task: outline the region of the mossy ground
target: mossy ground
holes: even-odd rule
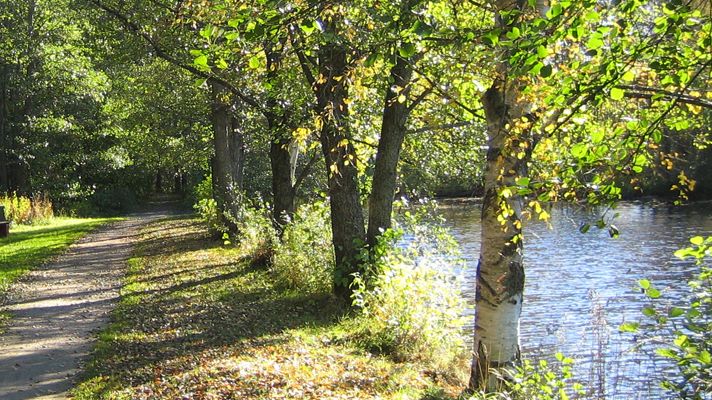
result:
[[[274,288],[268,267],[253,264],[236,249],[211,241],[197,219],[177,218],[152,224],[143,230],[141,241],[130,264],[120,303],[113,315],[113,322],[100,336],[100,341],[86,377],[74,392],[77,399],[182,399],[345,399],[364,398],[407,399],[456,397],[461,386],[439,378],[425,367],[417,364],[396,362],[384,356],[371,355],[346,341],[344,308],[329,294],[304,296]]]

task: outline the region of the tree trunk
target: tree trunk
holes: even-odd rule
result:
[[[532,134],[533,116],[527,111],[529,104],[522,99],[521,88],[525,86],[528,78],[522,78],[512,71],[509,64],[509,49],[502,49],[495,73],[496,77],[492,85],[485,93],[482,100],[487,123],[488,147],[484,183],[484,194],[481,218],[481,250],[477,269],[474,341],[474,353],[469,384],[469,390],[496,391],[510,376],[508,370],[520,362],[519,321],[522,307],[525,278],[521,213],[522,199],[514,188],[518,177],[527,177],[527,169],[536,141]],[[517,10],[520,17],[528,12],[546,13],[544,2],[537,1],[535,8],[528,8],[527,2],[501,1],[493,4],[497,10],[496,22],[503,38],[519,23],[518,19],[502,18],[502,14]]]
[[[320,140],[327,169],[328,189],[331,211],[331,222],[336,264],[334,276],[334,291],[336,295],[347,300],[351,297],[350,285],[353,280],[352,274],[358,271],[357,257],[365,241],[364,217],[359,192],[355,150],[350,140],[351,136],[348,120],[348,77],[347,48],[338,43],[331,42],[323,46],[319,53],[319,72],[322,79],[316,84],[317,102],[317,110],[321,117],[322,125],[320,133]],[[325,23],[325,31],[337,37],[336,21],[332,20]]]
[[[295,190],[291,172],[291,167],[290,154],[288,148],[290,142],[290,138],[280,137],[275,137],[270,144],[270,157],[272,172],[273,215],[275,226],[280,233],[283,229],[284,225],[289,222],[295,211]]]
[[[231,125],[229,133],[230,159],[231,170],[230,171],[233,184],[238,196],[241,196],[244,185],[244,178],[245,156],[246,151],[245,136],[238,118],[231,114]]]
[[[8,142],[7,138],[8,128],[9,107],[8,102],[8,82],[9,76],[7,64],[3,63],[0,67],[0,193],[4,191],[9,192],[10,189],[8,179],[7,165],[8,161],[7,150],[8,152]]]
[[[235,159],[237,152],[233,150],[235,144],[233,120],[230,111],[230,103],[225,98],[227,94],[225,89],[214,83],[212,89],[213,100],[212,107],[213,141],[215,154],[212,162],[214,197],[218,209],[220,221],[232,234],[238,232],[237,223],[239,219],[240,195],[241,188],[236,180],[236,171],[240,171],[243,167],[233,165],[233,161],[241,161]]]
[[[474,341],[474,355],[469,386],[473,390],[483,389],[489,391],[497,390],[501,383],[499,377],[507,377],[506,369],[517,364],[520,360],[519,339],[519,322],[522,306],[525,275],[522,259],[523,244],[521,214],[521,198],[515,191],[505,192],[505,188],[515,186],[517,177],[526,175],[526,165],[530,157],[530,151],[525,151],[522,159],[518,158],[516,152],[530,147],[528,131],[513,127],[523,116],[521,104],[517,103],[516,81],[508,84],[513,86],[508,89],[504,79],[498,79],[485,94],[483,100],[487,120],[488,144],[481,222],[481,248],[477,272]]]
[[[406,123],[409,111],[405,101],[398,101],[401,95],[408,97],[412,75],[412,70],[407,60],[399,56],[390,72],[393,84],[387,89],[382,120],[382,127],[376,156],[375,167],[369,204],[369,215],[367,241],[369,246],[375,245],[378,237],[383,231],[391,227],[392,212],[394,196],[396,190],[397,168],[400,153],[406,130]]]
[[[160,169],[158,169],[155,176],[155,189],[156,193],[162,193],[163,191],[163,177]]]
[[[273,225],[281,235],[285,224],[290,221],[295,211],[295,204],[296,190],[292,172],[293,168],[289,151],[289,147],[291,140],[291,135],[288,128],[289,115],[279,98],[270,92],[268,100],[269,111],[266,116],[271,135],[270,152],[270,158],[272,177],[273,211]],[[265,46],[265,52],[267,63],[267,82],[277,84],[277,78],[283,55],[283,50],[279,50],[274,44],[268,42]]]

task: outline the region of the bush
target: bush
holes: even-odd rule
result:
[[[564,356],[560,353],[556,353],[556,363],[550,365],[546,360],[540,360],[537,364],[525,359],[520,366],[515,369],[506,378],[501,380],[503,386],[498,392],[490,393],[477,393],[470,396],[467,400],[566,400],[570,398],[581,398],[585,393],[581,384],[573,381],[573,374],[572,369],[573,359]]]
[[[256,206],[245,208],[242,213],[242,221],[238,223],[239,235],[239,245],[244,255],[250,258],[253,264],[267,264],[271,263],[274,251],[273,250],[276,240],[276,232],[272,225],[267,209]]]
[[[37,195],[32,199],[14,194],[10,194],[5,196],[0,196],[0,205],[4,206],[5,210],[5,217],[10,221],[16,224],[25,224],[40,223],[50,219],[54,216],[52,203],[46,195]]]
[[[212,184],[212,176],[209,175],[202,181],[193,188],[192,195],[196,201],[193,208],[205,223],[208,229],[208,231],[218,237],[227,232],[229,230],[222,223],[220,219],[217,204],[213,197]]]
[[[332,288],[332,279],[335,265],[331,235],[330,220],[327,203],[322,202],[316,203],[299,207],[290,223],[284,229],[281,242],[276,245],[272,265],[272,269],[277,287],[295,290],[304,293],[329,293]]]
[[[355,288],[352,302],[360,312],[354,320],[352,339],[369,350],[386,353],[398,360],[422,361],[439,370],[446,372],[466,354],[463,335],[465,302],[460,293],[464,264],[457,253],[453,239],[443,229],[435,225],[418,222],[418,218],[407,213],[409,229],[409,244],[403,244],[403,230],[398,229],[385,231],[376,246],[363,256],[367,265],[365,276],[357,276],[354,282]]]
[[[674,362],[678,373],[674,378],[662,380],[662,387],[673,392],[681,399],[708,399],[712,394],[712,268],[704,262],[705,258],[712,256],[712,237],[703,238],[698,236],[691,239],[692,247],[679,250],[674,254],[682,259],[694,258],[701,270],[689,283],[691,294],[687,303],[663,308],[661,292],[645,279],[640,280],[639,284],[644,293],[651,301],[651,305],[641,310],[647,321],[642,324],[629,322],[621,326],[622,331],[636,332],[641,330],[646,339],[645,342],[654,344],[658,355]]]

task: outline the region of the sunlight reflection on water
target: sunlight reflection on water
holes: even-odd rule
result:
[[[689,244],[689,238],[696,235],[712,236],[712,203],[700,203],[679,207],[640,202],[624,202],[608,214],[620,213],[613,222],[620,230],[620,237],[612,239],[606,230],[591,229],[584,235],[578,231],[583,221],[595,221],[599,215],[573,206],[558,206],[553,208],[550,228],[542,222],[532,221],[525,224],[524,241],[526,273],[525,301],[521,322],[521,342],[524,355],[533,358],[552,358],[557,351],[576,359],[577,379],[587,382],[596,390],[585,398],[625,399],[659,399],[664,397],[654,378],[665,365],[656,368],[657,361],[642,354],[628,351],[634,344],[635,335],[619,333],[617,327],[624,321],[638,320],[646,303],[644,296],[636,291],[638,279],[645,278],[662,291],[664,299],[677,300],[689,293],[686,282],[695,270],[694,263],[681,261],[674,257],[674,251]],[[475,201],[442,201],[439,211],[446,219],[446,224],[460,245],[468,267],[465,295],[471,302],[474,297],[474,276],[480,244],[480,204]]]

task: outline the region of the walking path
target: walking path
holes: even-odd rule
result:
[[[107,323],[110,312],[116,303],[127,260],[130,256],[132,245],[142,225],[168,215],[162,211],[153,211],[134,215],[123,221],[103,227],[72,245],[66,253],[50,263],[33,271],[9,290],[7,303],[0,309],[11,312],[12,317],[0,338],[0,399],[7,400],[34,399],[65,399],[69,390],[93,346],[96,333]]]

